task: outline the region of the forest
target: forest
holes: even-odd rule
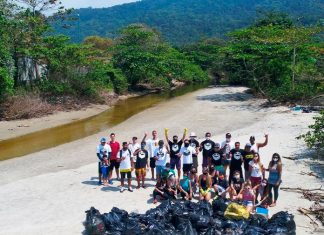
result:
[[[175,45],[183,45],[197,41],[202,38],[216,37],[219,38],[226,38],[228,32],[247,27],[252,24],[267,11],[275,11],[287,13],[301,25],[309,25],[317,23],[324,16],[324,2],[320,0],[225,0],[143,0],[141,1],[109,8],[95,9],[90,8],[76,9],[73,14],[73,19],[79,19],[76,21],[69,21],[67,20],[53,24],[57,31],[71,37],[73,42],[80,42],[87,36],[95,35],[112,38],[118,36],[118,29],[134,23],[142,23],[154,28],[161,32],[163,39]]]
[[[130,24],[120,29],[115,37],[102,37],[95,34],[84,38],[80,43],[71,41],[69,36],[59,34],[52,28],[53,22],[64,22],[68,18],[73,18],[75,12],[60,6],[60,2],[43,0],[26,1],[26,8],[6,0],[0,0],[0,119],[11,119],[28,118],[52,112],[53,105],[72,105],[88,102],[96,103],[107,102],[112,94],[123,94],[129,92],[148,90],[161,90],[170,89],[178,84],[185,84],[209,81],[214,78],[219,84],[242,85],[249,86],[254,92],[268,99],[270,103],[306,100],[319,94],[323,94],[323,53],[323,28],[322,24],[303,25],[292,17],[285,13],[274,11],[265,12],[247,26],[227,33],[226,38],[220,37],[201,38],[195,42],[175,46],[165,39],[164,33],[145,24]],[[56,14],[48,16],[44,13],[49,9],[56,9]],[[155,1],[162,3],[161,8],[170,1]],[[228,1],[239,5],[239,1]],[[143,1],[146,5],[151,1]]]

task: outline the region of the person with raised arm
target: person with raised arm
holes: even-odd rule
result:
[[[176,135],[173,136],[173,141],[170,141],[168,134],[169,130],[168,128],[165,128],[165,136],[166,140],[169,145],[170,157],[170,161],[171,169],[175,170],[174,169],[176,168],[178,172],[178,179],[180,179],[181,171],[181,157],[180,150],[183,143],[186,137],[186,136],[188,129],[186,128],[185,127],[184,132],[181,140],[179,142],[178,140],[178,136]]]

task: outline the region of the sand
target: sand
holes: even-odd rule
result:
[[[126,191],[121,194],[118,187],[119,183],[115,181],[112,187],[97,186],[97,162],[95,154],[95,149],[100,137],[105,136],[112,132],[116,132],[118,141],[129,141],[132,136],[142,137],[145,131],[150,133],[153,129],[157,130],[161,139],[164,127],[170,128],[170,136],[174,134],[181,135],[184,127],[196,132],[201,140],[206,131],[211,131],[215,141],[223,141],[226,132],[231,132],[234,140],[240,141],[244,145],[248,140],[250,135],[255,135],[258,143],[264,140],[264,133],[269,133],[269,145],[259,150],[263,164],[268,165],[272,154],[276,151],[283,156],[290,156],[303,155],[305,146],[302,140],[296,140],[295,137],[307,130],[307,126],[313,122],[312,117],[317,114],[304,114],[291,111],[285,107],[264,108],[260,106],[265,100],[255,99],[243,93],[246,88],[240,87],[221,87],[204,89],[161,103],[134,116],[113,128],[98,134],[50,149],[28,155],[24,157],[0,162],[0,234],[79,234],[83,232],[84,211],[94,206],[102,212],[108,212],[114,206],[130,211],[143,212],[153,207],[151,194],[155,183],[149,180],[147,189],[135,189],[133,193]],[[282,187],[291,187],[318,188],[324,182],[311,176],[299,175],[301,171],[309,172],[315,162],[302,158],[297,161],[283,159],[283,180]],[[270,210],[271,214],[281,210],[287,210],[295,215],[297,227],[297,234],[309,234],[313,229],[309,219],[296,211],[300,207],[308,208],[312,203],[304,199],[297,193],[280,191],[278,205]]]

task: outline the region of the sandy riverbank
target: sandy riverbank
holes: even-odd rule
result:
[[[315,114],[304,114],[292,112],[285,107],[261,108],[262,100],[252,98],[243,93],[245,88],[236,88],[225,87],[203,89],[162,103],[152,108],[143,111],[111,129],[86,138],[20,158],[0,162],[0,234],[66,234],[79,234],[83,231],[84,211],[91,206],[96,206],[101,212],[108,212],[114,205],[129,211],[143,212],[154,206],[150,196],[154,182],[148,181],[151,186],[147,189],[136,190],[132,193],[126,192],[120,195],[116,181],[112,187],[96,186],[97,167],[95,149],[99,138],[113,132],[117,133],[118,141],[128,140],[135,135],[142,137],[144,131],[158,130],[160,138],[164,127],[169,127],[171,136],[175,133],[181,134],[184,127],[196,132],[201,139],[206,131],[212,131],[214,141],[219,141],[223,139],[226,132],[231,132],[234,140],[240,140],[242,144],[247,142],[250,135],[255,135],[258,142],[263,140],[263,133],[269,133],[269,145],[260,151],[262,162],[267,165],[273,152],[277,152],[284,156],[293,156],[301,153],[305,147],[304,143],[294,139],[301,133],[305,132]],[[283,180],[282,187],[294,187],[315,188],[324,183],[311,176],[299,175],[301,171],[310,172],[310,166],[306,160],[293,161],[284,159]],[[271,213],[281,210],[287,210],[294,214],[297,225],[297,234],[309,234],[313,227],[309,224],[309,219],[299,214],[296,210],[300,207],[308,208],[312,203],[301,198],[299,194],[280,191],[278,206],[272,209]]]

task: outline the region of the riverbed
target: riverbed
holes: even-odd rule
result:
[[[124,121],[110,128],[105,129],[96,134],[45,150],[30,154],[20,158],[16,158],[0,162],[0,234],[37,234],[81,234],[84,229],[82,223],[86,217],[84,211],[94,206],[102,212],[108,212],[114,206],[130,211],[143,212],[153,207],[151,195],[154,185],[154,181],[148,181],[149,188],[136,190],[132,193],[128,192],[120,193],[116,181],[109,187],[97,186],[97,160],[94,152],[100,138],[114,132],[118,141],[130,141],[132,136],[138,136],[140,140],[146,131],[150,133],[153,129],[158,131],[159,138],[163,138],[163,128],[170,128],[170,136],[175,134],[182,135],[183,130],[186,126],[190,131],[195,131],[201,140],[207,131],[212,132],[212,139],[219,142],[225,139],[225,133],[231,132],[234,141],[240,141],[243,146],[248,140],[250,135],[254,135],[257,142],[263,142],[265,133],[269,133],[269,145],[260,149],[261,161],[267,166],[272,154],[276,152],[283,156],[294,156],[303,152],[306,147],[302,140],[295,140],[296,136],[307,131],[316,114],[311,113],[307,114],[294,112],[285,107],[273,107],[265,108],[261,105],[266,101],[245,93],[246,87],[211,87],[189,93],[172,99],[166,100],[152,107],[141,110]],[[299,175],[301,171],[307,172],[311,169],[304,159],[294,161],[283,159],[283,187],[318,188],[324,181],[305,175]],[[280,191],[279,199],[276,207],[271,209],[271,214],[281,210],[287,210],[295,215],[297,226],[297,234],[308,234],[314,230],[307,217],[302,216],[296,210],[300,207],[308,208],[312,203],[301,198],[299,194],[288,192]]]

